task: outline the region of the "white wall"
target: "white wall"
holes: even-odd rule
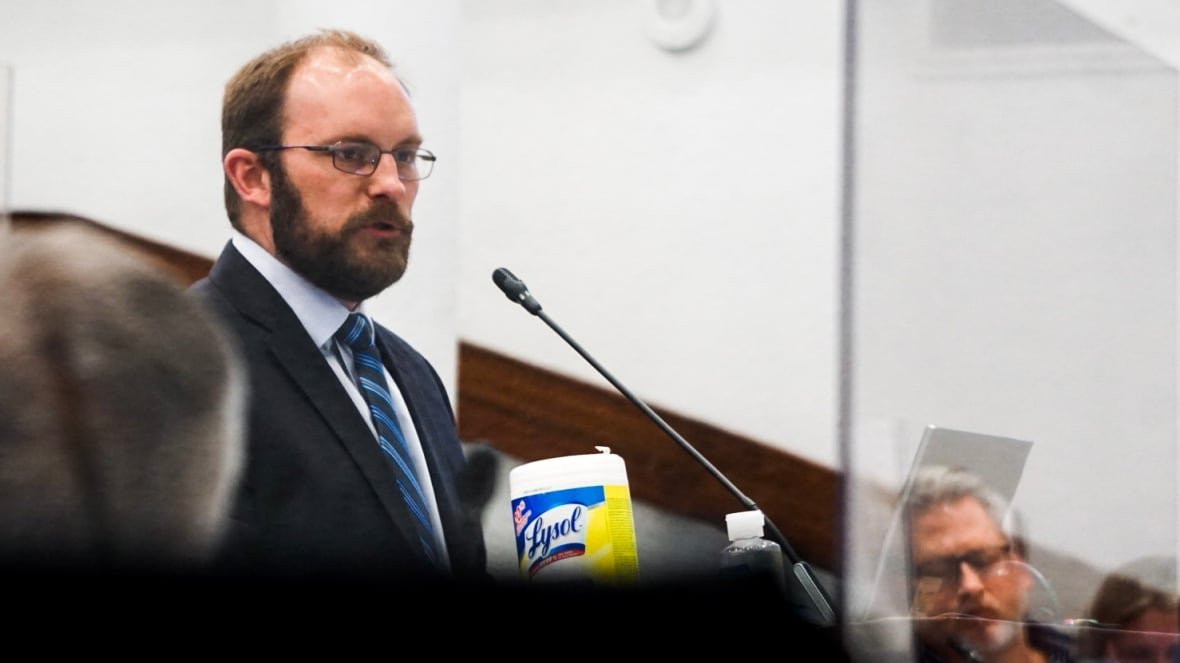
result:
[[[456,358],[455,272],[458,198],[457,151],[458,57],[453,48],[459,15],[457,2],[337,0],[332,2],[265,0],[183,0],[172,2],[133,0],[39,2],[35,0],[6,0],[0,7],[0,59],[14,68],[10,206],[72,212],[214,258],[228,238],[229,226],[223,209],[220,158],[220,104],[224,84],[237,68],[262,50],[321,27],[349,27],[381,41],[412,88],[423,133],[441,158],[437,171],[422,187],[415,210],[416,229],[410,268],[402,281],[373,301],[372,313],[418,346],[432,360],[454,393]]]
[[[640,398],[828,464],[836,464],[838,196],[841,32],[840,3],[784,3],[768,0],[720,2],[715,29],[697,49],[676,55],[662,50],[646,37],[647,3],[631,1],[522,0],[490,2],[463,3],[466,54],[463,72],[460,331],[464,338],[610,389],[609,383],[542,322],[508,301],[491,283],[493,269],[506,266],[527,283],[550,317]]]

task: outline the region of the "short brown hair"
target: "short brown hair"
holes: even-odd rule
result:
[[[1093,622],[1092,628],[1082,631],[1077,652],[1098,660],[1105,655],[1107,643],[1114,639],[1147,611],[1152,609],[1173,614],[1180,612],[1180,597],[1177,593],[1176,580],[1176,562],[1174,557],[1167,555],[1139,558],[1106,575],[1092,598],[1087,615]]]
[[[393,65],[382,47],[375,42],[349,31],[333,29],[325,30],[284,43],[261,54],[242,67],[226,84],[222,112],[222,158],[232,149],[278,143],[282,135],[285,94],[293,71],[313,50],[321,48],[336,48],[342,51],[370,57],[392,69]],[[239,230],[240,199],[227,176],[224,183],[224,192],[226,211],[232,225]],[[262,163],[270,171],[277,160],[271,153],[264,153]]]

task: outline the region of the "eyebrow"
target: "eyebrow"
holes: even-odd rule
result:
[[[329,145],[339,142],[360,142],[372,144],[381,147],[381,143],[366,135],[356,134],[348,134],[334,139]],[[405,139],[395,144],[393,147],[420,147],[424,141],[420,134],[414,133]]]
[[[1010,542],[981,546],[969,549],[959,554],[951,554],[935,556],[920,562],[914,562],[913,566],[920,566],[934,562],[955,561],[961,563],[971,557],[979,554],[1007,548],[1007,552],[1012,552],[1013,548]]]

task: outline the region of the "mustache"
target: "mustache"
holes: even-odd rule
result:
[[[366,210],[350,217],[345,224],[345,231],[349,232],[376,225],[389,225],[408,237],[412,234],[414,226],[412,220],[401,211],[395,203],[389,202],[375,202]]]

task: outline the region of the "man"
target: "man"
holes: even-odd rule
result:
[[[229,339],[211,313],[188,295],[182,285],[79,217],[18,212],[12,218],[39,224],[0,236],[0,461],[0,549],[7,589],[26,579],[35,592],[46,592],[47,575],[24,573],[32,570],[83,572],[104,576],[111,570],[153,573],[202,569],[212,558],[226,529],[231,498],[242,465],[245,381]]]
[[[1008,503],[974,474],[960,469],[932,465],[917,472],[907,503],[912,571],[912,599],[918,660],[925,662],[980,661],[994,662],[1047,662],[1072,661],[1072,644],[1061,633],[1026,620],[1034,576],[1025,564],[1018,542],[1003,530]]]
[[[234,233],[207,277],[192,288],[219,308],[241,342],[252,383],[247,462],[234,510],[235,529],[226,548],[226,563],[259,572],[414,579],[485,578],[486,553],[477,511],[463,501],[466,464],[447,392],[429,362],[397,335],[368,318],[364,302],[398,280],[406,269],[412,231],[412,204],[435,158],[426,150],[409,97],[380,46],[347,31],[326,31],[275,47],[244,66],[226,85],[222,119],[226,209]],[[363,346],[375,341],[371,358]]]

